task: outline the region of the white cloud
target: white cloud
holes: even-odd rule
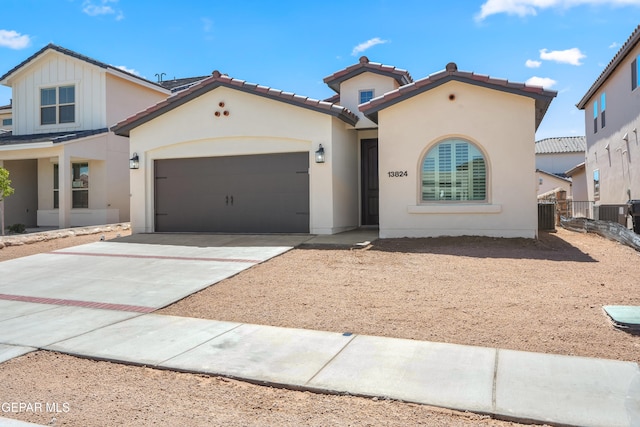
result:
[[[577,66],[582,65],[581,60],[587,57],[577,48],[566,49],[568,50],[558,51],[549,51],[546,49],[540,49],[540,58],[544,60],[554,61],[560,63],[564,63]]]
[[[120,20],[124,19],[124,15],[122,11],[113,8],[110,4],[114,4],[118,2],[118,0],[85,0],[82,5],[84,13],[90,16],[111,15],[116,15],[116,20]]]
[[[30,36],[26,35],[22,35],[16,31],[10,30],[0,30],[0,46],[18,50],[28,47],[31,43]]]
[[[566,9],[577,6],[584,5],[636,6],[640,6],[640,0],[486,0],[482,5],[480,11],[475,17],[476,21],[481,21],[490,16],[496,14],[505,13],[509,15],[514,15],[522,17],[530,15],[535,16],[541,10],[551,8],[562,8]]]
[[[353,48],[351,55],[355,56],[364,51],[374,46],[379,44],[383,44],[388,42],[387,40],[383,40],[378,37],[377,37],[370,39],[365,42],[359,44]]]
[[[140,74],[137,70],[133,69],[131,69],[123,65],[119,66],[115,66],[115,68],[119,69],[126,72],[133,74],[137,76],[140,76]]]
[[[620,45],[616,42],[614,42],[609,45],[610,50],[611,49],[614,49],[619,47]]]
[[[537,61],[528,59],[525,63],[525,66],[529,68],[538,68],[543,64],[539,61]]]
[[[203,24],[203,31],[206,33],[208,33],[212,31],[213,27],[213,21],[210,19],[206,17],[202,17],[201,20]]]
[[[547,89],[553,87],[558,82],[550,78],[540,77],[535,76],[528,79],[525,83],[529,86],[537,86],[542,87]]]

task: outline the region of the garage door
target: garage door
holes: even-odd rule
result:
[[[309,153],[285,153],[281,154],[155,160],[155,229],[159,232],[217,232],[240,233],[274,233],[309,232]]]

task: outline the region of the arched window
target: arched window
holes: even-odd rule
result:
[[[427,152],[422,163],[422,201],[486,201],[487,197],[486,185],[487,181],[487,170],[484,156],[476,146],[462,139],[448,139],[437,144]]]

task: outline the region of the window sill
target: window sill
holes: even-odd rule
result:
[[[497,214],[502,212],[502,205],[486,204],[475,204],[453,203],[451,204],[433,204],[427,205],[407,206],[407,212],[410,214]]]

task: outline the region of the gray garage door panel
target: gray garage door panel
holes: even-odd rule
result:
[[[309,196],[308,153],[286,153],[282,154],[155,160],[155,197],[156,231],[167,232],[231,232],[250,233],[309,232]]]

